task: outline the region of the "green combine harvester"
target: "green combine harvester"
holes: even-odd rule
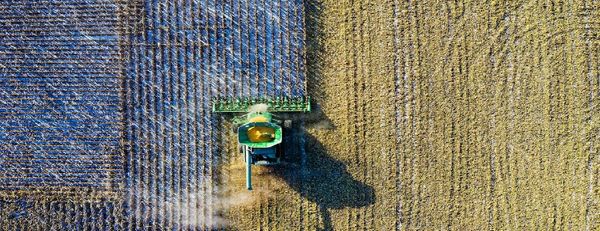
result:
[[[266,166],[279,164],[284,151],[282,145],[284,133],[284,128],[288,129],[292,127],[292,120],[280,120],[273,113],[306,112],[310,112],[310,98],[297,98],[293,99],[285,98],[275,98],[274,100],[264,99],[246,99],[238,100],[218,99],[213,102],[212,112],[231,113],[241,113],[232,120],[237,137],[239,153],[243,154],[246,165],[246,185],[248,190],[252,190],[251,171],[252,164]]]

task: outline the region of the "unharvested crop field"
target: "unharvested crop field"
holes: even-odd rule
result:
[[[334,229],[339,230],[540,230],[550,229],[573,230],[600,230],[599,153],[600,137],[600,3],[596,1],[354,1],[324,0],[307,3],[307,55],[308,89],[322,113],[321,120],[304,122],[305,129],[295,138],[305,149],[295,148],[291,155],[301,155],[292,161],[299,164],[271,174],[272,178],[259,176],[263,195],[254,204],[235,207],[226,214],[235,229],[288,230]]]
[[[248,230],[600,230],[600,2],[594,0],[576,1],[399,1],[320,0],[150,1],[76,0],[69,2],[6,1],[0,4],[0,29],[0,115],[0,230],[74,230],[213,229]],[[272,168],[254,167],[254,192],[244,190],[244,168],[228,116],[210,113],[210,99],[215,96],[262,96],[312,97],[313,113],[294,116],[294,127],[285,138],[286,154],[283,165]]]

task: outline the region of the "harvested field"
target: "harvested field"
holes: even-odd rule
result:
[[[597,1],[552,1],[528,2],[506,1],[451,3],[415,1],[335,1],[324,0],[307,3],[307,53],[308,91],[316,101],[322,116],[321,120],[306,122],[296,138],[296,144],[305,148],[290,149],[295,166],[257,180],[275,178],[255,186],[269,192],[268,196],[258,196],[255,203],[230,209],[226,214],[235,230],[298,230],[332,229],[339,230],[440,230],[528,230],[537,229],[600,230],[599,182],[600,92],[600,6]],[[243,187],[240,180],[234,187]]]

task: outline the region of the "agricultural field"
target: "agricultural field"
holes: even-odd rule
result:
[[[600,2],[592,0],[576,1],[427,1],[283,0],[273,1],[219,0],[143,1],[98,0],[46,1],[44,5],[27,0],[0,2],[0,152],[0,230],[215,230],[600,230]],[[253,167],[254,191],[246,191],[243,158],[238,152],[230,115],[211,113],[211,100],[217,97],[262,97],[312,97],[312,113],[287,115],[294,118],[293,128],[284,139],[286,156],[279,167]]]
[[[596,1],[490,1],[442,2],[420,1],[323,1],[307,2],[307,55],[308,91],[316,102],[321,119],[305,122],[295,138],[300,147],[292,150],[292,167],[258,176],[261,197],[249,204],[236,206],[225,213],[233,227],[240,230],[414,230],[537,230],[541,229],[600,230],[599,184],[600,90],[600,4]],[[233,185],[242,189],[242,180]]]

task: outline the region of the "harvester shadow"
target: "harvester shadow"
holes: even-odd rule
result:
[[[345,164],[329,155],[321,143],[313,136],[301,129],[297,129],[290,132],[294,135],[289,139],[294,139],[286,148],[287,155],[283,159],[284,165],[273,169],[273,173],[284,180],[290,187],[296,191],[304,198],[318,205],[323,223],[322,230],[332,230],[333,227],[329,209],[357,208],[372,205],[375,201],[374,188],[357,180],[348,172]],[[298,145],[304,145],[306,151],[296,151],[303,149]],[[303,143],[301,139],[305,139]]]
[[[311,113],[295,115],[294,121],[302,121],[302,125],[288,131],[291,136],[284,137],[285,153],[283,160],[284,164],[275,168],[273,173],[284,180],[287,184],[304,198],[318,205],[323,223],[322,230],[334,230],[329,209],[357,208],[372,205],[375,201],[375,193],[372,187],[355,179],[347,170],[347,166],[342,162],[332,157],[318,139],[300,127],[319,129],[335,130],[337,126],[326,116],[319,104],[327,99],[327,95],[324,90],[323,71],[325,49],[323,44],[324,32],[321,18],[323,7],[320,1],[309,0],[304,2],[305,6],[306,38],[306,59],[307,89],[312,99],[312,109]]]

